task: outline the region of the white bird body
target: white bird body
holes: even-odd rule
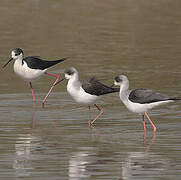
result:
[[[95,102],[99,97],[95,95],[93,95],[86,93],[82,87],[81,88],[81,84],[77,77],[76,76],[70,79],[69,80],[67,86],[67,90],[68,92],[76,102],[82,104],[86,104],[90,105],[95,103]]]
[[[133,102],[128,99],[128,95],[127,97],[124,97],[123,90],[122,92],[120,88],[120,95],[119,93],[120,98],[123,103],[127,108],[130,112],[137,113],[143,115],[145,111],[146,112],[147,112],[153,108],[157,106],[171,102],[175,102],[172,100],[163,101],[148,103],[143,103],[145,104],[137,103]]]
[[[121,79],[122,77],[121,86],[118,82],[114,81],[115,85],[120,85],[120,91],[119,95],[121,100],[128,110],[134,113],[142,114],[142,115],[146,112],[157,106],[171,102],[173,102],[168,96],[153,92],[153,91],[145,89],[142,89],[128,90],[129,86],[129,81],[126,76],[123,76],[122,74]],[[132,92],[133,95],[134,93],[133,97],[130,97]],[[147,103],[147,99],[149,97],[150,102],[148,101]],[[160,99],[156,99],[159,96]],[[156,100],[154,101],[153,101],[155,97]],[[142,91],[141,93],[138,91]],[[142,102],[138,102],[140,101],[142,101]],[[164,99],[167,98],[168,98],[168,99]],[[150,96],[147,96],[148,95]],[[139,98],[139,101],[138,100]],[[154,102],[151,102],[152,101]]]
[[[34,81],[40,78],[42,74],[43,75],[46,71],[48,69],[41,70],[37,69],[33,69],[29,68],[26,62],[24,61],[23,63],[22,60],[23,59],[19,58],[15,60],[14,65],[14,72],[21,78],[25,81],[30,82]]]

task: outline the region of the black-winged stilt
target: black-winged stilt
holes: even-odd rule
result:
[[[27,57],[24,57],[24,54],[22,50],[23,49],[17,48],[11,51],[11,59],[2,67],[4,68],[7,64],[13,60],[15,60],[14,65],[14,72],[24,80],[28,82],[29,82],[32,93],[34,106],[35,104],[35,99],[34,90],[32,86],[32,81],[39,79],[43,74],[45,74],[56,77],[56,79],[49,91],[45,97],[43,101],[42,106],[44,106],[44,104],[47,98],[50,94],[55,84],[59,81],[60,77],[60,75],[46,72],[48,68],[57,64],[67,59],[68,58],[64,58],[57,60],[52,61],[42,60],[40,58],[31,56]]]
[[[114,85],[116,85],[120,86],[120,98],[123,103],[128,109],[130,111],[134,113],[137,113],[142,115],[143,124],[144,130],[144,134],[146,131],[146,127],[145,125],[144,114],[148,119],[153,128],[154,132],[156,132],[156,127],[148,115],[147,112],[156,106],[167,103],[176,101],[177,100],[181,100],[181,98],[173,97],[155,92],[149,89],[146,89],[142,88],[133,90],[129,90],[129,82],[128,78],[124,75],[119,75],[115,77],[114,81]]]
[[[67,90],[68,92],[77,103],[84,104],[88,105],[89,113],[89,121],[88,123],[90,127],[103,113],[103,109],[102,109],[95,103],[97,99],[99,99],[101,95],[103,95],[111,93],[118,92],[119,90],[120,89],[116,88],[109,87],[103,84],[97,80],[96,79],[95,77],[87,78],[81,81],[79,79],[78,72],[75,68],[71,67],[72,68],[69,68],[64,71],[65,77],[67,80],[68,78]],[[91,121],[90,112],[90,105],[92,105],[93,104],[99,110],[99,114]]]

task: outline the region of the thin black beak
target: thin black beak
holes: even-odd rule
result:
[[[4,68],[14,59],[12,58],[2,67]]]
[[[55,86],[61,82],[65,80],[65,78],[62,78],[61,80],[57,82],[54,86]]]

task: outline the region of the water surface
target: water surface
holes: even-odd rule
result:
[[[180,103],[173,103],[153,110],[150,114],[158,129],[156,135],[153,135],[152,129],[147,121],[147,136],[144,140],[141,116],[130,114],[120,101],[118,94],[111,94],[102,98],[98,103],[104,110],[104,113],[91,129],[88,128],[88,110],[86,106],[77,105],[66,92],[66,82],[56,86],[45,107],[41,109],[41,102],[53,81],[52,77],[45,76],[33,84],[37,100],[37,107],[35,112],[33,108],[31,93],[28,85],[16,76],[13,71],[13,63],[5,69],[1,69],[0,87],[0,110],[1,114],[0,121],[0,179],[67,179],[71,180],[90,179],[114,179],[118,180],[163,179],[172,179],[176,180],[181,178],[181,140]],[[122,73],[128,76],[130,80],[130,88],[146,87],[172,96],[181,96],[180,71],[181,64],[180,59],[181,37],[180,33],[181,25],[180,19],[181,15],[180,7],[181,1],[161,0],[156,1],[114,0],[97,1],[93,0],[84,1],[80,0],[45,1],[39,0],[16,0],[12,1],[2,0],[0,8],[0,37],[1,45],[0,64],[3,65],[10,57],[10,51],[17,47],[22,48],[26,56],[35,55],[40,56],[45,59],[53,59],[65,57],[71,57],[67,61],[52,68],[48,72],[62,73],[65,68],[72,66],[76,67],[80,73],[80,78],[93,75],[106,84],[111,85],[115,76]],[[98,111],[93,108],[94,116]]]

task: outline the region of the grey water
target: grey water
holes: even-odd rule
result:
[[[41,108],[41,103],[54,79],[45,75],[39,80],[33,83],[37,100],[37,107],[34,111],[29,85],[14,74],[12,62],[6,69],[0,69],[0,179],[63,179],[74,180],[93,179],[138,180],[142,179],[157,180],[181,179],[181,102],[172,103],[155,109],[149,113],[157,128],[157,132],[155,136],[148,122],[146,138],[144,138],[141,116],[128,112],[121,102],[117,93],[104,96],[98,103],[104,109],[104,113],[96,122],[92,128],[88,128],[88,108],[75,103],[66,92],[66,82],[57,85],[48,99],[45,108]],[[10,57],[11,50],[17,47],[23,48],[26,57],[32,55],[51,60],[64,57],[70,57],[68,60],[50,69],[49,72],[59,73],[63,76],[63,69],[73,66],[77,68],[81,78],[88,76],[95,76],[103,83],[111,85],[115,76],[119,74],[126,74],[130,80],[130,88],[144,87],[173,96],[181,97],[180,69],[181,65],[181,20],[180,1],[162,0],[153,1],[119,0],[106,0],[102,1],[88,0],[64,0],[60,1],[36,0],[16,0],[12,1],[6,0],[1,0],[0,5],[0,65],[4,65]],[[93,117],[98,113],[96,109],[92,108]]]

